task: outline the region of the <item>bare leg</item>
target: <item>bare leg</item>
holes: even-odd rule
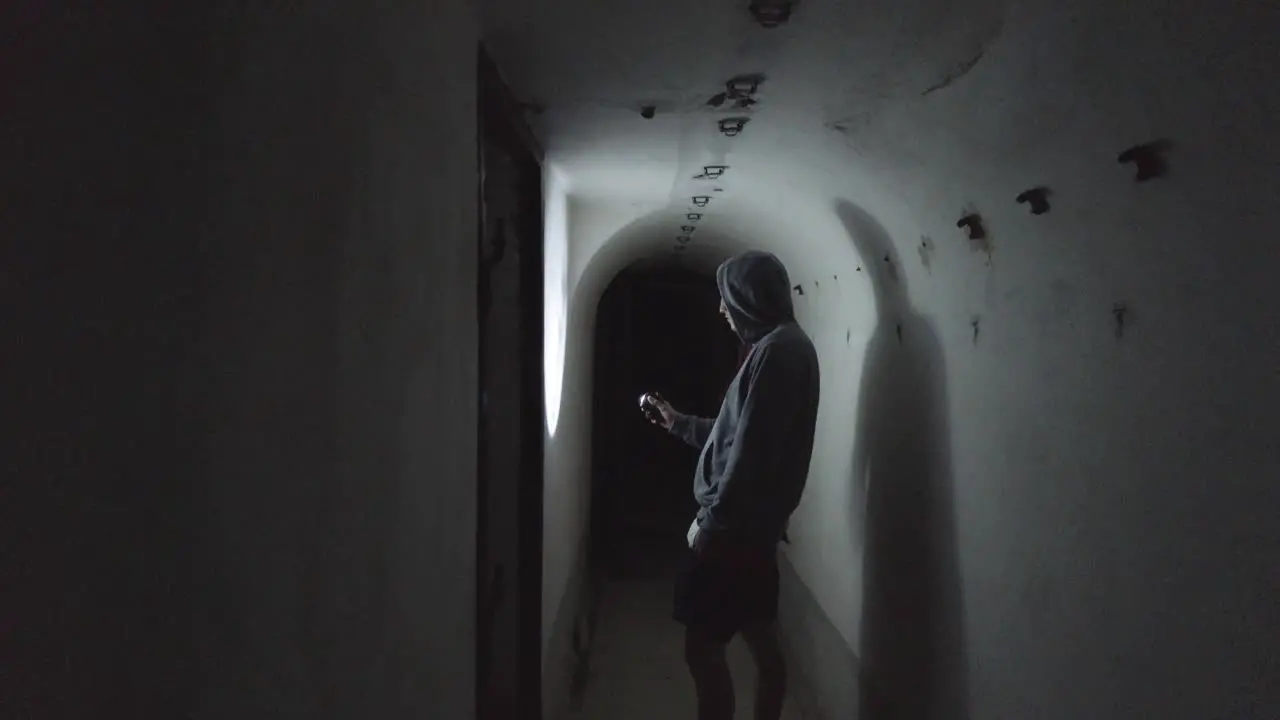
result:
[[[698,720],[733,720],[735,708],[735,699],[732,681],[726,658],[726,644],[716,642],[690,630],[686,630],[685,641],[685,657],[695,684],[698,703]]]
[[[755,704],[755,720],[781,720],[787,681],[785,662],[781,649],[776,622],[771,622],[744,629],[742,634],[753,656],[757,666],[757,680]]]

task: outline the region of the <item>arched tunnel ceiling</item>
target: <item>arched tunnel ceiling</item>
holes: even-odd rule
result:
[[[831,215],[833,197],[862,202],[864,195],[879,192],[879,176],[919,164],[911,143],[889,141],[895,113],[921,102],[974,67],[1001,31],[1007,0],[903,0],[896,2],[805,0],[795,3],[791,20],[779,28],[763,29],[749,13],[747,0],[483,0],[485,43],[528,112],[527,119],[547,149],[549,159],[564,175],[576,209],[612,214],[599,230],[575,232],[573,254],[587,261],[614,236],[602,227],[628,228],[629,248],[616,248],[623,264],[655,252],[675,253],[677,236],[692,236],[682,256],[701,266],[746,245],[776,250],[813,240],[815,217]],[[762,76],[747,108],[736,108],[734,99],[709,105],[733,77]],[[720,131],[720,119],[748,118],[740,133],[730,138]],[[704,215],[696,223],[685,222],[688,211]],[[694,197],[709,197],[704,208],[695,207]],[[706,166],[725,166],[718,178]],[[646,105],[654,108],[651,119],[641,115]],[[609,274],[622,266],[610,262]]]

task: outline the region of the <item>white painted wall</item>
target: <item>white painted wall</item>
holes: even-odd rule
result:
[[[797,311],[819,346],[825,381],[818,449],[788,558],[830,625],[857,656],[880,652],[864,626],[865,539],[876,521],[865,488],[927,476],[932,504],[911,520],[934,554],[924,574],[941,643],[936,717],[1263,717],[1280,702],[1274,651],[1277,533],[1277,348],[1274,236],[1280,152],[1276,145],[1275,12],[1259,3],[1233,3],[1210,10],[1191,2],[1032,1],[981,6],[920,2],[891,9],[856,3],[806,2],[792,27],[763,38],[728,15],[713,22],[718,40],[678,42],[670,8],[611,7],[617,26],[568,4],[545,8],[548,26],[579,12],[573,68],[535,28],[507,57],[538,58],[512,80],[550,105],[542,130],[569,180],[586,184],[570,215],[571,265],[568,354],[589,358],[592,310],[607,280],[629,260],[670,250],[701,164],[725,159],[732,168],[697,237],[707,263],[740,246],[777,251],[806,290]],[[590,370],[566,364],[561,423],[548,454],[548,517],[582,516],[589,423],[566,423],[570,406],[586,412]],[[697,99],[733,73],[760,70],[770,75],[759,109],[742,137],[725,143]],[[1115,156],[1133,144],[1161,137],[1174,141],[1169,177],[1140,185]],[[955,224],[966,208],[981,212],[991,236],[991,254],[974,250]],[[668,98],[677,119],[645,124],[628,104],[643,97]],[[1052,212],[1034,217],[1013,197],[1040,183],[1052,188]],[[942,89],[923,93],[980,52],[977,65]],[[1129,307],[1123,337],[1116,338],[1112,310],[1117,301]],[[857,407],[874,409],[858,430]],[[561,543],[584,526],[563,526]]]
[[[6,334],[4,398],[3,606],[6,623],[0,691],[6,717],[263,718],[467,718],[473,716],[476,408],[476,17],[469,1],[425,3],[261,3],[28,6],[8,26],[3,144]]]

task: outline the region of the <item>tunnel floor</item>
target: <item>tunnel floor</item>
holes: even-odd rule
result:
[[[626,540],[607,550],[607,572],[601,573],[598,617],[587,679],[574,720],[697,720],[694,687],[683,662],[683,627],[671,620],[672,582],[687,549],[683,545],[686,522],[675,518],[658,531],[629,534]],[[729,657],[737,698],[736,719],[745,720],[753,717],[754,665],[744,643],[736,638],[730,646]],[[793,700],[788,699],[784,720],[803,720]]]

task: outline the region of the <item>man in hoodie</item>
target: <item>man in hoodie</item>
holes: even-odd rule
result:
[[[783,540],[788,520],[798,504],[808,476],[819,400],[819,366],[813,343],[794,318],[789,276],[780,259],[766,252],[747,252],[725,261],[716,271],[722,314],[750,351],[726,393],[716,419],[683,415],[658,396],[654,404],[660,415],[652,420],[701,451],[694,479],[694,494],[701,508],[687,535],[693,558],[676,583],[674,618],[686,626],[685,655],[696,686],[700,720],[732,720],[735,695],[725,656],[728,641],[741,632],[758,666],[755,719],[777,720],[781,715],[787,679],[776,628],[778,604],[777,544]]]

